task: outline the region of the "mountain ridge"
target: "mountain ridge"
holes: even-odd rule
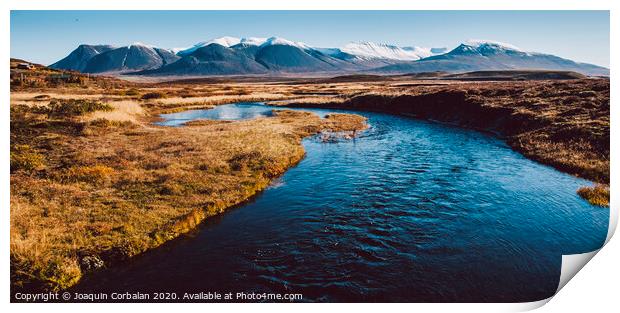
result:
[[[511,45],[495,42],[477,42],[463,43],[446,53],[432,56],[413,62],[395,64],[370,70],[371,72],[392,73],[410,72],[408,73],[437,71],[456,72],[465,72],[487,70],[536,70],[540,69],[549,70],[565,70],[574,71],[589,75],[609,75],[609,69],[591,64],[577,62],[559,57],[554,55],[535,52],[526,52]]]
[[[97,74],[102,73],[161,76],[173,75],[200,76],[282,73],[348,73],[363,72],[377,74],[397,74],[441,71],[454,73],[487,70],[567,70],[589,75],[609,76],[609,68],[585,63],[577,62],[554,55],[536,52],[526,52],[513,45],[494,41],[482,40],[467,40],[451,50],[444,48],[428,48],[411,45],[403,47],[388,44],[363,41],[350,43],[340,48],[319,48],[275,36],[267,38],[259,37],[242,38],[225,36],[198,43],[188,48],[176,49],[166,49],[139,43],[121,47],[116,47],[109,45],[80,45],[67,56],[49,67]]]

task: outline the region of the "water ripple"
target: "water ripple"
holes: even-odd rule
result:
[[[367,116],[372,127],[355,140],[327,144],[314,140],[304,140],[307,157],[253,201],[226,214],[216,221],[207,221],[197,236],[173,241],[132,261],[128,265],[110,269],[85,280],[78,288],[84,290],[107,290],[247,291],[302,293],[305,301],[459,301],[535,301],[550,296],[557,288],[562,254],[581,253],[599,248],[606,237],[609,210],[591,206],[574,194],[575,190],[586,182],[525,159],[496,139],[481,133],[382,114],[362,113]],[[166,125],[197,118],[249,118],[265,115],[272,108],[250,104],[236,104],[211,110],[177,113],[167,116]],[[323,116],[331,110],[312,110]]]

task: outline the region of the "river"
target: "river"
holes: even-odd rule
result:
[[[196,292],[301,293],[304,301],[354,302],[480,302],[510,302],[533,301],[551,296],[558,286],[562,255],[587,252],[600,248],[607,234],[609,209],[592,206],[576,195],[577,188],[591,183],[527,159],[493,136],[475,131],[392,115],[363,112],[352,112],[368,117],[369,129],[353,140],[324,143],[315,137],[304,139],[307,156],[256,197],[240,206],[208,220],[195,231],[124,263],[88,276],[73,290],[80,291],[131,291]],[[222,105],[210,110],[197,110],[164,115],[161,125],[174,126],[196,118],[239,119],[269,116],[273,108],[256,103]],[[323,115],[337,110],[301,109]]]

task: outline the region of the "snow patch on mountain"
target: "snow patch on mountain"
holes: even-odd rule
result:
[[[521,49],[511,44],[501,42],[497,41],[488,40],[470,39],[471,40],[467,40],[464,44],[475,48],[479,48],[483,46],[491,47],[496,49],[507,50],[511,50],[523,52]]]
[[[179,56],[188,55],[201,48],[215,43],[227,47],[231,47],[239,44],[243,44],[263,47],[271,45],[287,45],[297,47],[301,49],[312,49],[304,43],[291,41],[280,37],[272,37],[268,38],[256,37],[239,38],[235,37],[226,36],[217,38],[208,41],[200,42],[190,47],[171,49]]]
[[[219,44],[223,46],[228,47],[238,44],[242,41],[241,40],[240,38],[228,36],[223,36],[225,37],[216,38],[211,40],[206,43],[206,45],[214,43]]]
[[[240,43],[250,45],[259,46],[263,44],[267,41],[268,38],[254,37],[250,37],[246,38],[242,38],[240,42]]]
[[[178,48],[172,49],[176,54],[181,55],[188,55],[201,48],[215,43],[223,46],[228,47],[238,44],[242,41],[240,38],[228,36],[216,38],[206,41],[200,42],[190,47],[184,48]]]
[[[271,37],[267,39],[266,40],[266,41],[260,45],[262,47],[274,45],[284,45],[293,46],[304,50],[308,49],[312,49],[312,48],[304,43],[291,41],[280,37]]]
[[[431,49],[416,47],[411,47],[403,48],[396,46],[387,44],[367,42],[354,42],[345,45],[340,51],[363,58],[370,59],[383,59],[402,60],[413,61],[432,55]]]
[[[131,51],[133,49],[138,49],[149,55],[152,59],[157,60],[155,59],[160,59],[159,53],[155,49],[159,49],[154,46],[146,44],[140,42],[136,42],[126,47]],[[127,55],[125,55],[125,60],[127,57]]]
[[[322,48],[314,47],[313,49],[325,55],[330,56],[336,56],[339,54],[343,53],[341,49],[337,48]]]
[[[139,47],[143,47],[151,49],[155,48],[155,46],[148,44],[147,44],[140,42],[135,42],[131,44],[126,47],[131,48],[133,46]]]

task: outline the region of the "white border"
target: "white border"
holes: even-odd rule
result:
[[[1,17],[3,47],[2,51],[3,73],[9,72],[10,42],[10,10],[59,10],[66,9],[95,10],[99,9],[118,10],[199,10],[397,10],[611,10],[611,25],[610,40],[611,52],[610,68],[613,73],[617,62],[618,48],[619,22],[618,1],[608,0],[571,0],[555,1],[527,0],[499,1],[477,0],[437,0],[414,3],[410,1],[369,1],[365,0],[349,1],[322,0],[286,2],[275,0],[229,0],[212,2],[189,0],[162,1],[150,0],[134,1],[124,0],[88,1],[68,0],[5,0],[0,2],[2,8]],[[569,310],[598,308],[598,311],[609,311],[618,306],[616,302],[620,262],[620,245],[616,239],[608,244],[583,272],[587,272],[589,276],[579,274],[543,311],[565,312]],[[2,204],[2,256],[0,260],[3,269],[0,273],[3,280],[0,286],[5,312],[16,310],[25,311],[82,311],[105,312],[122,307],[129,310],[138,308],[138,304],[119,305],[115,304],[94,305],[86,304],[60,304],[56,305],[34,304],[9,304],[9,175],[9,77],[6,73],[2,77],[2,112],[0,125],[2,153],[0,157],[0,165],[3,179],[0,183],[0,200]],[[524,304],[321,304],[321,309],[338,310],[354,310],[362,312],[372,312],[378,309],[402,309],[441,312],[452,312],[456,310],[466,312],[487,312],[528,310],[541,306],[548,301]],[[294,311],[315,313],[317,305],[305,304],[286,305],[268,304],[257,305],[235,304],[209,304],[208,309],[217,310],[246,309],[270,312]],[[616,205],[615,186],[612,186],[612,218],[608,242],[618,220],[618,209]],[[177,306],[169,304],[139,304],[141,310],[168,311]],[[612,161],[611,182],[619,181],[615,165],[619,156],[617,145],[612,145],[611,155]],[[184,309],[196,310],[207,309],[203,304],[183,304]],[[611,92],[612,99],[618,98],[618,90],[612,73]],[[618,111],[612,105],[611,120],[618,121]],[[612,123],[611,138],[617,138],[617,127]]]
[[[93,1],[59,0],[51,2],[46,0],[7,0],[9,9],[56,10],[106,9],[111,10],[245,10],[497,10],[609,10],[612,6],[613,1],[597,0],[563,0],[560,5],[555,1],[525,0],[515,1],[502,1],[470,0],[466,1],[450,0],[418,1],[418,3],[403,0],[383,1],[357,0],[353,2],[326,0],[304,0],[287,2],[276,0],[253,1],[249,0],[236,0],[218,1],[211,3],[198,3],[192,0],[176,0],[172,3],[164,0],[151,0],[146,3],[141,0],[109,0],[97,2]]]

